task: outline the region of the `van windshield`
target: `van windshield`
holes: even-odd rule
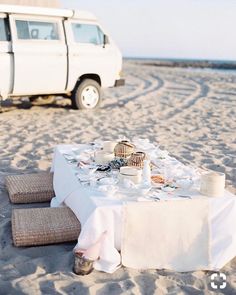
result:
[[[88,43],[98,45],[102,45],[104,41],[103,42],[104,36],[103,38],[104,35],[100,29],[97,25],[87,24],[73,23],[72,26],[74,37],[75,41],[78,43]]]

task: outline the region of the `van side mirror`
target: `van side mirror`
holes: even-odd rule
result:
[[[103,46],[105,49],[105,45],[109,43],[109,39],[107,35],[104,34],[103,39]]]

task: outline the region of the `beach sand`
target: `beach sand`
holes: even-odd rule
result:
[[[106,140],[116,139],[120,136],[147,138],[166,149],[178,159],[185,163],[226,172],[228,190],[236,194],[236,72],[198,69],[168,68],[142,65],[142,61],[127,60],[124,64],[124,72],[127,86],[105,90],[101,108],[93,111],[77,111],[70,108],[67,100],[62,100],[50,106],[34,106],[30,109],[20,109],[20,106],[5,106],[0,116],[0,243],[0,294],[80,294],[204,294],[216,294],[210,287],[210,272],[201,271],[186,273],[177,273],[170,271],[159,270],[141,271],[122,268],[111,274],[95,271],[88,276],[81,277],[72,273],[73,259],[72,251],[74,243],[37,247],[17,248],[12,245],[11,228],[11,208],[36,207],[50,206],[47,204],[21,205],[10,205],[4,183],[4,176],[11,174],[49,170],[51,163],[54,146],[58,144],[89,142],[98,138]],[[227,276],[227,288],[217,294],[236,294],[236,258],[225,266],[222,270]]]

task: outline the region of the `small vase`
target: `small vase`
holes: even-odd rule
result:
[[[142,182],[146,184],[151,184],[151,173],[150,160],[144,160],[144,164],[142,172]]]

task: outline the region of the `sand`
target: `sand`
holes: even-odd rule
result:
[[[13,205],[9,203],[3,178],[10,174],[46,170],[50,168],[54,146],[58,144],[87,142],[99,138],[107,140],[125,136],[131,138],[135,136],[148,138],[167,150],[185,163],[226,172],[228,190],[236,194],[236,72],[198,69],[184,69],[149,66],[143,66],[141,62],[127,60],[124,64],[124,71],[127,84],[123,87],[105,90],[103,103],[100,109],[88,112],[72,110],[66,99],[49,106],[34,106],[30,109],[21,109],[19,105],[5,106],[0,116],[0,235],[0,294],[131,294],[216,294],[210,286],[210,272],[177,273],[170,271],[159,270],[141,271],[121,268],[112,275],[96,271],[85,277],[76,276],[72,271],[73,259],[72,250],[75,243],[39,247],[17,248],[13,247],[11,233],[11,208],[48,206],[48,204],[22,205]],[[236,294],[236,258],[225,266],[222,270],[227,276],[227,288],[221,294]]]

